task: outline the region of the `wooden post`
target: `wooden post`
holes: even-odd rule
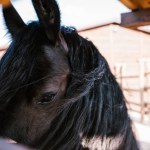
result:
[[[132,12],[124,13],[121,14],[121,25],[129,28],[137,28],[141,26],[148,25],[150,24],[150,8],[146,9],[144,9]]]
[[[145,60],[145,93],[146,91],[145,95],[146,93],[145,99],[146,97],[145,106],[145,114],[148,115],[149,113],[149,107],[150,103],[149,96],[150,95],[149,90],[149,84],[150,86],[149,81],[149,74],[150,76],[149,71],[150,67],[149,69],[150,62],[150,58],[146,59]]]
[[[119,77],[119,80],[118,81],[121,87],[122,89],[123,87],[124,80],[123,79],[125,75],[126,71],[126,63],[116,63],[115,66],[115,75]]]
[[[125,83],[125,78],[124,78],[126,75],[126,68],[127,64],[125,63],[126,62],[122,63],[122,89],[124,87]],[[123,81],[123,79],[124,79],[124,80]]]
[[[144,116],[145,112],[144,108],[145,110],[144,105],[144,71],[145,73],[144,64],[145,64],[143,60],[141,60],[139,61],[140,65],[140,73],[139,77],[140,83],[140,94],[141,108],[141,122],[145,121],[144,120]]]

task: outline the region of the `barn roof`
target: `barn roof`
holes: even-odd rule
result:
[[[132,10],[145,9],[150,8],[150,1],[148,0],[118,0],[125,5],[127,7]]]
[[[118,22],[116,21],[108,21],[106,22],[102,22],[98,24],[98,23],[94,25],[90,26],[85,26],[85,27],[78,30],[80,32],[89,30],[102,27],[105,26],[112,25],[110,24],[118,25],[124,28],[127,28],[123,26],[121,26],[121,25],[118,20]],[[142,32],[146,34],[150,35],[150,34],[149,30],[148,32],[146,28],[145,30],[141,28],[136,28],[138,29],[131,29],[138,32]]]

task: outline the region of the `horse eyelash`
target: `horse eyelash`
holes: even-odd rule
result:
[[[45,101],[45,104],[47,104],[55,100],[57,96],[57,93],[52,92],[49,92],[42,94],[42,96],[38,97],[34,97],[33,100],[36,104],[42,104],[44,105],[44,102],[42,103],[42,99],[47,96],[49,95],[53,95],[53,98],[52,99],[47,101],[46,103]],[[48,103],[48,101],[49,101],[49,102]]]

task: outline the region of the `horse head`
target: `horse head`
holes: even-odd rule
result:
[[[34,148],[46,150],[46,149],[55,150],[59,149],[64,150],[91,149],[128,149],[137,148],[136,142],[130,126],[130,120],[128,116],[123,94],[119,86],[110,70],[107,62],[92,42],[81,37],[74,28],[61,26],[60,19],[60,13],[59,8],[55,0],[32,0],[36,12],[38,17],[39,21],[25,24],[13,6],[8,7],[3,9],[4,18],[8,29],[12,37],[12,41],[7,51],[0,61],[0,136],[6,138],[10,138],[18,142]]]

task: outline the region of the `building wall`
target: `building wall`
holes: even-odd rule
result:
[[[140,58],[150,57],[150,34],[148,34],[138,31],[136,31],[122,27],[116,24],[111,24],[109,25],[100,27],[84,31],[78,32],[84,37],[85,37],[94,42],[94,43],[105,57],[109,63],[112,69],[117,62],[124,62],[133,63],[137,62]]]

